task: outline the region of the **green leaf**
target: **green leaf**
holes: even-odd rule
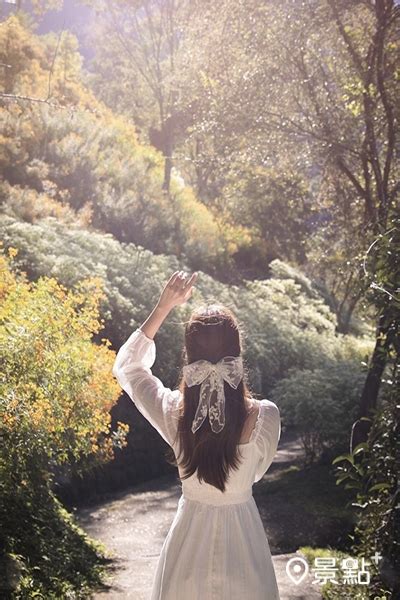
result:
[[[338,485],[345,480],[349,478],[349,475],[347,473],[339,476],[336,481],[336,485]]]
[[[368,443],[366,442],[361,442],[354,448],[352,453],[353,455],[354,456],[361,452],[363,450],[369,449],[368,448]]]
[[[360,490],[362,486],[360,486],[362,485],[358,482],[353,481],[348,483],[344,486],[345,488],[346,489],[356,489]]]
[[[374,485],[369,489],[369,492],[385,489],[391,488],[391,484],[382,482]]]
[[[353,466],[354,464],[354,459],[352,455],[353,454],[345,454],[337,457],[332,461],[332,464],[336,464],[338,462],[342,460],[346,460],[350,462]]]

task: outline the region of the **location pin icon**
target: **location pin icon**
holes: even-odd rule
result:
[[[289,577],[296,585],[300,584],[303,579],[305,578],[308,573],[309,569],[307,561],[303,558],[299,557],[293,557],[287,562],[286,567],[286,572]]]

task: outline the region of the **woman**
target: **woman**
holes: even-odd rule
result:
[[[183,271],[174,273],[165,286],[153,311],[140,327],[134,331],[118,352],[113,369],[113,374],[141,412],[172,448],[182,483],[182,492],[175,517],[163,546],[154,579],[151,600],[280,600],[269,546],[260,516],[252,494],[252,485],[263,477],[275,455],[281,431],[280,413],[277,405],[268,400],[257,401],[251,398],[245,378],[238,325],[231,311],[221,305],[212,305],[193,313],[185,329],[185,362],[178,390],[167,389],[151,371],[156,355],[154,336],[169,313],[175,306],[186,302],[191,295],[197,272],[188,277]]]

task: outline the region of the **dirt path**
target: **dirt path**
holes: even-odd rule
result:
[[[101,600],[106,597],[113,599],[149,600],[152,580],[161,548],[173,519],[181,492],[179,480],[175,477],[167,476],[135,487],[123,493],[117,494],[102,504],[82,509],[77,514],[78,521],[91,537],[102,541],[112,554],[114,559],[109,578],[109,588],[95,593],[92,597]],[[298,554],[275,554],[273,541],[267,532],[280,592],[281,600],[320,600],[321,596],[316,585],[311,583],[312,579],[311,573],[297,586],[286,573],[287,560]],[[271,468],[266,477],[274,477],[279,469],[298,458],[300,449],[298,441],[282,435],[277,455]],[[268,533],[268,514],[263,509],[262,516]]]

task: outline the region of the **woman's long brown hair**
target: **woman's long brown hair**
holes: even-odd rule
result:
[[[183,473],[182,479],[186,479],[196,472],[200,482],[203,480],[223,491],[230,469],[237,469],[240,465],[240,450],[238,446],[248,411],[248,399],[252,396],[247,381],[246,369],[243,377],[236,390],[224,381],[225,401],[225,425],[221,432],[217,433],[212,432],[207,416],[200,428],[193,434],[191,430],[192,422],[199,402],[200,385],[188,387],[183,379],[182,373],[178,388],[183,394],[183,405],[179,413],[178,430],[180,454],[172,459],[172,452],[167,453],[168,461],[176,466],[178,461]],[[231,310],[221,304],[211,304],[194,311],[185,327],[185,347],[183,353],[184,362],[188,364],[203,359],[215,363],[225,356],[239,356],[242,352],[241,334],[238,323]]]

